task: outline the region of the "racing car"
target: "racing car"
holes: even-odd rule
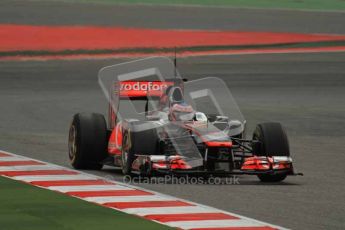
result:
[[[282,181],[289,175],[297,175],[294,171],[286,132],[280,123],[274,122],[261,123],[257,125],[251,139],[246,139],[246,122],[243,117],[227,86],[221,79],[209,77],[192,81],[188,81],[180,76],[174,64],[169,58],[159,57],[154,57],[106,67],[100,70],[98,77],[102,89],[109,103],[108,123],[102,114],[96,113],[79,113],[74,115],[69,132],[69,158],[72,166],[77,169],[100,169],[105,165],[120,167],[124,175],[131,175],[152,176],[165,174],[180,175],[223,176],[243,174],[255,175],[263,182],[277,182]]]

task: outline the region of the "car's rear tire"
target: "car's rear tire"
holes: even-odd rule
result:
[[[156,130],[154,127],[150,127],[150,122],[144,122],[136,121],[127,123],[123,130],[122,149],[122,156],[121,154],[122,162],[122,170],[123,174],[128,175],[132,175],[132,164],[135,159],[135,155],[139,154],[142,155],[154,155],[157,151],[158,139]],[[148,127],[142,127],[146,125]]]
[[[253,140],[257,140],[260,144],[253,146],[253,151],[255,155],[260,156],[290,156],[290,153],[288,139],[286,133],[284,129],[280,123],[273,122],[264,123],[258,124],[254,132],[253,136]],[[257,177],[263,182],[278,182],[282,181],[287,177],[287,173],[281,173],[277,174],[261,174]]]
[[[103,166],[101,162],[107,157],[107,127],[106,122],[103,115],[94,113],[88,114],[83,113],[79,113],[74,115],[72,123],[70,127],[69,134],[69,158],[72,166],[76,169],[91,169],[98,170],[102,168]]]

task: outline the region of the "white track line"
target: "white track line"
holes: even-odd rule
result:
[[[21,161],[32,160],[24,157],[9,156],[11,157],[2,157],[1,156],[0,161],[4,162],[5,160],[5,162],[12,161]]]
[[[57,166],[45,165],[24,165],[20,166],[1,166],[0,168],[0,172],[5,171],[28,171],[45,170],[58,170],[65,169],[63,170],[67,169],[62,167]]]
[[[87,185],[83,186],[49,186],[48,189],[61,192],[67,192],[86,191],[96,191],[115,190],[134,190],[134,189],[127,187],[119,185]]]
[[[156,222],[170,226],[185,229],[195,228],[232,227],[248,227],[247,229],[254,227],[266,226],[277,229],[284,229],[284,228],[249,218],[196,203],[166,195],[146,189],[116,181],[116,184],[106,185],[83,185],[55,186],[43,187],[43,188],[64,193],[68,192],[81,191],[89,192],[96,191],[121,190],[139,190],[151,193],[152,195],[145,195],[129,196],[125,195],[117,196],[105,196],[87,197],[83,198],[77,197],[75,198],[87,201],[102,204],[113,202],[139,202],[162,201],[180,201],[188,203],[190,206],[157,207],[137,208],[128,208],[124,209],[112,208],[113,209],[130,214],[142,216],[158,214],[178,214],[213,213],[221,213],[237,217],[240,219],[230,220],[216,220],[182,221],[162,222],[154,221]],[[76,172],[79,174],[73,175],[27,175],[10,177],[6,176],[5,177],[21,181],[29,182],[38,181],[95,180],[101,180],[110,182],[114,182],[101,177],[48,163],[33,159],[19,156],[18,155],[2,151],[3,153],[11,155],[10,157],[5,156],[0,158],[0,162],[4,159],[4,161],[14,161],[33,160],[41,163],[45,165],[7,166],[0,166],[0,171],[26,171],[63,169],[70,171]]]
[[[49,181],[68,180],[88,180],[91,178],[87,175],[32,175],[28,176],[19,176],[9,177],[17,180],[19,180],[27,182],[40,181]]]
[[[88,197],[83,200],[96,203],[101,204],[113,202],[132,202],[151,201],[167,201],[172,199],[169,197],[162,196],[156,195],[148,195],[142,196],[115,196],[95,197]]]
[[[166,222],[166,224],[172,227],[180,228],[184,229],[201,228],[214,228],[235,227],[253,227],[266,226],[264,225],[260,225],[259,226],[257,222],[250,222],[246,220],[240,219],[235,219],[231,220],[211,220],[191,221],[184,221]]]
[[[214,212],[218,211],[215,209],[211,209],[198,206],[184,206],[180,207],[160,207],[140,208],[133,208],[123,209],[121,210],[131,214],[135,214],[141,216],[151,215],[156,214],[179,214],[184,213],[182,214],[197,213],[207,213]]]

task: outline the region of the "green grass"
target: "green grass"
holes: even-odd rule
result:
[[[82,2],[110,3],[144,4],[151,4],[174,5],[193,5],[216,6],[240,7],[259,8],[273,8],[296,9],[321,10],[345,10],[345,0],[67,0],[65,1]]]
[[[39,188],[20,182],[15,181],[4,177],[0,177],[0,229],[9,230],[84,230],[93,229],[98,230],[131,229],[135,230],[139,229],[144,230],[172,229],[147,220],[93,204],[75,198],[69,197],[63,194]]]

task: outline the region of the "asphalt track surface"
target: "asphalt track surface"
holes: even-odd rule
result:
[[[290,177],[283,183],[276,185],[263,185],[254,177],[240,177],[240,185],[171,185],[167,184],[151,185],[139,185],[147,188],[205,204],[271,223],[294,229],[345,229],[344,169],[345,115],[345,53],[324,53],[322,54],[278,54],[184,58],[179,60],[179,71],[186,77],[192,79],[208,76],[219,77],[226,81],[249,124],[249,134],[257,122],[272,121],[281,121],[286,128],[290,139],[291,150],[297,171],[305,173],[305,177]],[[67,149],[67,137],[69,125],[73,114],[79,112],[106,112],[106,102],[97,83],[97,71],[104,66],[121,62],[125,60],[84,60],[78,61],[15,62],[0,62],[0,148],[5,150],[62,165],[68,166]],[[140,12],[133,6],[91,6],[87,4],[80,5],[57,3],[48,6],[44,3],[17,1],[0,1],[0,23],[39,24],[88,24],[164,28],[225,29],[328,33],[345,33],[343,13],[320,13],[287,11],[219,9],[151,7],[140,7]],[[122,176],[117,170],[107,169],[96,173],[122,181]]]
[[[183,6],[185,7],[157,6],[142,6],[110,5],[83,4],[48,1],[13,0],[2,0],[0,3],[0,23],[20,24],[71,25],[69,24],[84,25],[121,26],[128,27],[188,29],[212,29],[250,31],[296,32],[307,33],[322,33],[345,34],[345,12],[319,12],[305,11],[249,9],[215,8]]]
[[[225,80],[230,88],[249,124],[249,133],[256,123],[267,121],[281,121],[287,129],[296,169],[306,174],[304,177],[290,177],[283,183],[276,185],[264,185],[259,183],[255,177],[240,177],[240,185],[169,185],[165,184],[153,185],[140,184],[140,186],[205,204],[294,229],[341,229],[345,227],[344,191],[345,187],[343,166],[345,159],[343,152],[345,121],[345,81],[344,52],[331,54],[289,54],[205,57],[184,58],[179,61],[181,73],[191,79],[207,76],[219,77]],[[84,61],[12,62],[0,62],[0,98],[1,108],[0,145],[2,149],[62,165],[68,166],[67,149],[67,134],[72,115],[78,112],[106,112],[106,102],[98,85],[96,75],[98,69],[109,64],[117,63],[124,60]],[[116,170],[109,169],[94,173],[118,180],[122,180],[122,175]]]

